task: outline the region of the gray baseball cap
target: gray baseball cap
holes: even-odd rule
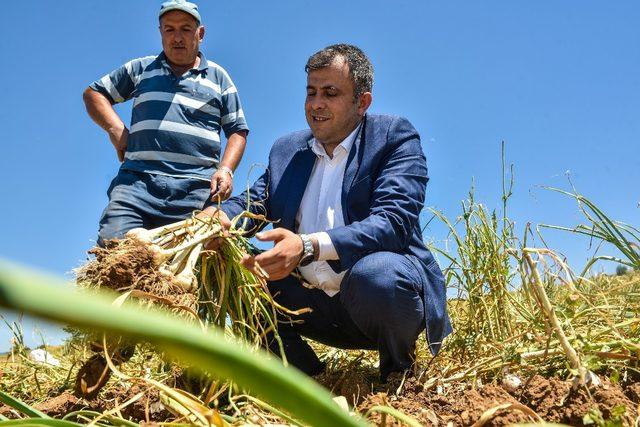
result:
[[[160,8],[159,17],[160,17],[167,12],[174,10],[182,11],[191,15],[200,23],[201,19],[200,15],[198,11],[198,6],[194,3],[189,2],[184,0],[170,0],[162,3]]]

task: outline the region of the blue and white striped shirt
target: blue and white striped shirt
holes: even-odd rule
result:
[[[227,137],[239,131],[248,129],[236,88],[228,74],[222,67],[207,59],[200,52],[200,65],[179,77],[173,73],[163,52],[157,57],[150,56],[133,60],[91,84],[90,88],[104,95],[113,104],[133,99],[133,105],[128,144],[122,169],[148,173],[182,177],[190,177],[209,180],[219,164],[221,151],[220,132],[221,127]]]

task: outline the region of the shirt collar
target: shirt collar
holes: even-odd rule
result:
[[[350,150],[355,142],[357,136],[362,125],[362,120],[355,129],[334,149],[334,157],[337,149],[339,151],[343,151],[348,154]],[[318,156],[325,157],[329,158],[323,145],[313,138],[311,145],[313,152]]]
[[[198,71],[199,72],[203,72],[207,70],[208,68],[208,62],[204,54],[200,51],[199,50],[198,55],[200,58],[200,62],[198,67],[196,68],[192,68],[192,70],[194,69]],[[161,62],[164,67],[171,71],[171,68],[168,62],[168,60],[164,51],[162,51],[158,56],[158,58]]]
[[[200,50],[198,54],[200,58],[200,63],[197,69],[199,70],[197,71],[206,71],[208,68],[208,62],[204,54],[203,54]]]

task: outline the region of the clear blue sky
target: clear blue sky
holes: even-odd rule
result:
[[[228,70],[239,89],[251,131],[246,155],[237,173],[236,188],[246,185],[249,166],[265,161],[273,139],[287,132],[306,127],[303,111],[305,79],[303,67],[308,55],[333,42],[347,42],[361,46],[370,57],[375,67],[374,101],[370,111],[408,116],[422,136],[432,178],[428,188],[427,204],[442,210],[453,219],[475,178],[477,198],[494,208],[500,204],[500,140],[506,140],[509,161],[515,164],[516,185],[510,214],[520,228],[528,222],[572,225],[580,220],[574,202],[540,188],[544,185],[567,187],[565,172],[569,171],[577,188],[617,219],[640,225],[640,4],[636,1],[372,1],[288,1],[201,1],[200,8],[207,31],[202,51]],[[2,63],[0,70],[0,117],[3,153],[0,157],[0,256],[64,275],[80,263],[95,239],[98,218],[107,201],[105,192],[119,165],[105,134],[86,116],[80,94],[90,83],[130,59],[161,52],[156,16],[161,1],[40,1],[3,3],[0,24]],[[573,266],[581,266],[588,257],[588,241],[547,231],[549,243],[569,256]],[[444,239],[444,230],[437,226],[428,228],[426,238]],[[7,331],[0,323],[0,352],[8,347]],[[126,123],[129,119],[130,103],[117,107]],[[31,322],[24,324],[27,341],[34,344]]]

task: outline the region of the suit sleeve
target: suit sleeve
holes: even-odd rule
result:
[[[426,161],[420,142],[419,136],[413,127],[406,119],[397,118],[391,123],[387,136],[387,145],[390,149],[383,156],[373,185],[369,215],[363,221],[357,221],[345,226],[335,228],[327,231],[339,256],[340,270],[348,270],[360,259],[370,253],[381,251],[403,251],[408,245],[419,219],[419,215],[424,205],[426,184],[428,180]]]

